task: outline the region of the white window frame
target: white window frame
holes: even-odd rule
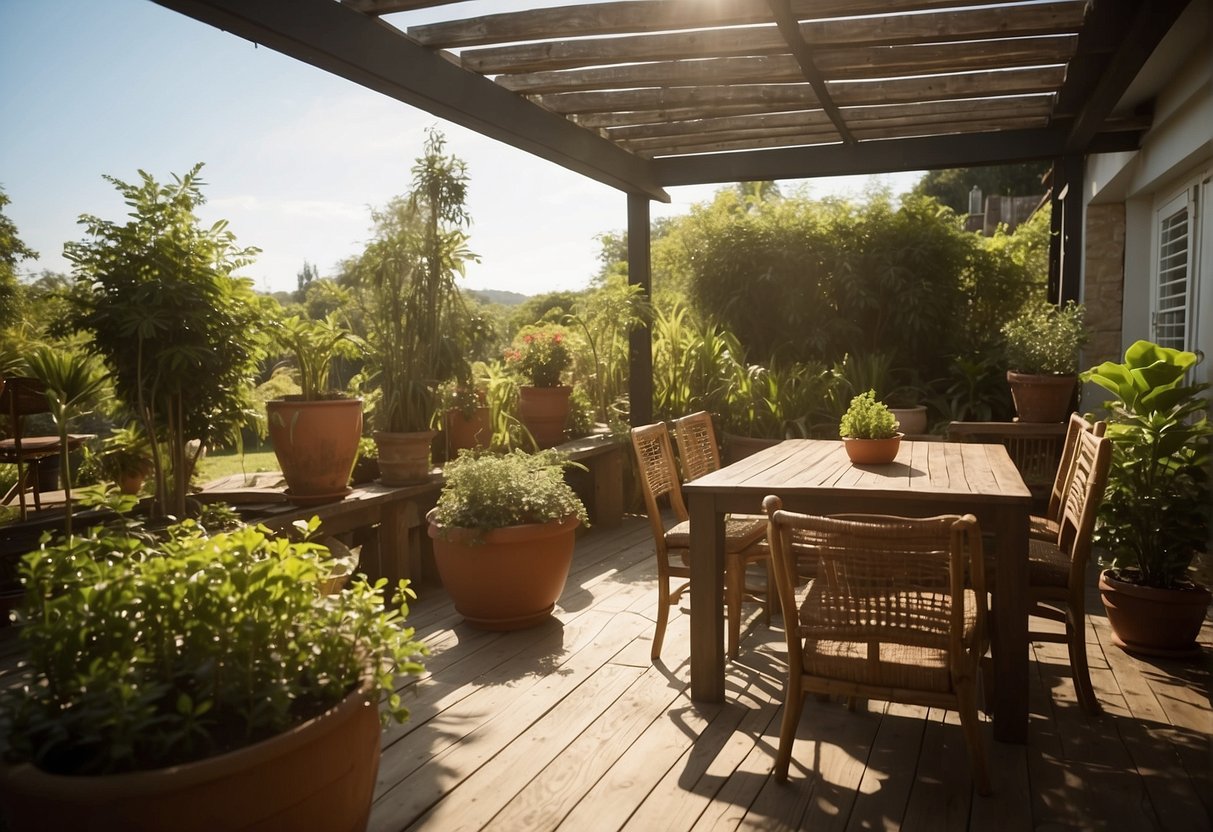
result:
[[[1198,177],[1187,182],[1183,188],[1157,207],[1153,221],[1150,301],[1151,305],[1150,336],[1157,344],[1194,351],[1196,342],[1197,291],[1200,257],[1200,230],[1201,226],[1200,181]],[[1185,227],[1179,239],[1173,234],[1164,235],[1164,227],[1179,215],[1184,215]],[[1178,337],[1170,330],[1177,326],[1182,328]],[[1173,316],[1180,313],[1178,322]]]

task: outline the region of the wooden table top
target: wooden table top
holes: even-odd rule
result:
[[[902,440],[895,462],[879,465],[852,465],[840,440],[787,440],[683,485],[690,492],[861,495],[865,497],[887,496],[894,499],[959,497],[976,502],[1030,502],[1031,494],[1003,445],[977,444]]]

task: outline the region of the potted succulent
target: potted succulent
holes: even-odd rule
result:
[[[538,448],[549,448],[564,441],[570,406],[571,387],[562,384],[562,376],[572,363],[567,330],[559,325],[549,324],[522,328],[505,355],[506,361],[530,383],[520,386],[518,405],[520,420],[531,434]]]
[[[532,454],[518,450],[502,455],[465,452],[444,468],[445,482],[435,507],[427,516],[437,569],[457,609],[470,624],[487,629],[508,630],[536,626],[548,618],[562,592],[571,564],[576,527],[588,522],[585,507],[563,477],[564,457],[551,449]]]
[[[383,211],[372,211],[376,236],[351,268],[367,329],[370,365],[383,393],[373,415],[375,441],[379,447],[380,480],[386,485],[409,485],[427,481],[431,476],[430,453],[433,440],[437,388],[445,380],[466,376],[467,311],[455,281],[468,261],[477,259],[466,247],[467,235],[462,229],[470,220],[466,207],[467,177],[463,161],[443,153],[444,138],[434,130],[426,141],[425,151],[414,167],[411,194],[393,199]]]
[[[1213,433],[1208,417],[1209,401],[1200,394],[1210,385],[1185,383],[1188,370],[1198,362],[1197,355],[1139,340],[1127,349],[1123,363],[1106,362],[1084,373],[1083,380],[1093,382],[1112,392],[1115,398],[1105,404],[1109,413],[1107,434],[1113,445],[1113,462],[1094,538],[1108,567],[1100,576],[1100,591],[1117,644],[1128,650],[1163,655],[1185,655],[1197,650],[1195,642],[1210,600],[1209,589],[1194,582],[1189,568],[1196,553],[1207,546],[1213,500],[1208,479]]]
[[[279,347],[291,355],[301,390],[300,394],[268,401],[266,407],[270,439],[288,487],[287,493],[292,502],[303,505],[316,504],[342,499],[350,492],[348,484],[362,430],[362,400],[328,389],[332,361],[341,356],[353,357],[360,353],[360,341],[332,316],[319,320],[290,316],[276,323],[276,336]]]
[[[1,693],[7,756],[0,770],[0,805],[6,830],[74,829],[363,828],[369,815],[380,753],[380,699],[385,700],[383,719],[404,720],[408,714],[395,690],[396,674],[420,674],[423,648],[403,625],[405,585],[396,594],[402,608],[384,608],[383,585],[356,580],[338,593],[322,596],[319,584],[328,571],[328,552],[318,544],[270,538],[266,530],[248,527],[210,537],[189,520],[158,539],[126,527],[93,529],[26,554],[20,568],[25,587],[21,637],[27,657],[22,682]]]
[[[903,434],[897,431],[897,421],[887,406],[876,399],[874,390],[869,390],[852,398],[848,408],[840,420],[839,433],[849,458],[856,464],[879,464],[891,462],[896,456]]]
[[[1007,378],[1019,420],[1026,422],[1062,422],[1067,418],[1073,399],[1079,367],[1079,351],[1088,338],[1083,321],[1083,306],[1071,302],[1059,307],[1041,299],[1028,304],[1021,314],[1004,326],[1005,350],[1008,365]]]
[[[133,422],[124,427],[115,428],[102,442],[102,448],[98,456],[102,467],[118,486],[122,493],[133,495],[140,493],[144,483],[153,470],[153,458],[149,441],[138,423]]]

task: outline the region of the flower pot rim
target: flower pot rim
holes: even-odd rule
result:
[[[1188,578],[1172,587],[1157,587],[1133,579],[1127,576],[1127,572],[1137,570],[1124,570],[1112,568],[1105,568],[1099,574],[1099,580],[1118,587],[1129,587],[1131,591],[1167,593],[1183,592],[1202,593],[1210,593],[1210,588]]]
[[[844,436],[840,438],[845,442],[865,441],[882,442],[886,442],[895,439],[902,439],[906,436],[904,433],[899,431],[892,436],[879,438],[859,437]]]
[[[124,791],[151,777],[171,775],[180,787],[208,781],[232,769],[234,760],[240,759],[240,768],[248,768],[277,757],[311,740],[317,723],[353,718],[353,713],[365,707],[376,707],[372,697],[373,684],[368,671],[359,685],[333,706],[279,733],[253,743],[193,761],[169,766],[99,775],[79,774],[59,774],[45,771],[30,762],[0,765],[0,781],[19,783],[21,790],[32,793],[45,793],[48,789],[58,792],[69,786],[74,792],[88,794]]]
[[[314,405],[320,406],[325,405],[335,405],[362,404],[364,398],[342,394],[324,398],[305,398],[300,394],[293,394],[286,396],[268,400],[265,405],[283,406]]]
[[[560,535],[580,525],[580,520],[574,515],[569,515],[563,518],[542,523],[521,524],[485,529],[438,525],[427,515],[428,533],[431,538],[441,538],[462,543],[487,543],[506,542],[518,539],[534,539]]]

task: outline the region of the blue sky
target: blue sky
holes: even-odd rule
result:
[[[76,219],[85,212],[118,221],[126,210],[102,173],[133,182],[141,168],[164,182],[204,161],[204,220],[228,219],[239,243],[262,248],[262,255],[243,271],[262,290],[290,290],[305,259],[327,277],[340,260],[358,253],[368,237],[369,209],[407,190],[411,166],[431,125],[446,133],[449,149],[467,162],[470,176],[471,247],[483,260],[469,268],[465,287],[511,289],[525,294],[584,287],[597,269],[596,235],[626,226],[626,197],[618,191],[282,55],[143,0],[0,0],[0,183],[12,202],[5,211],[40,260],[20,265],[21,272],[68,271],[62,244],[83,238]],[[836,177],[807,183],[811,195],[860,194],[875,183],[901,193],[921,175],[913,173],[875,177]],[[671,188],[672,205],[653,204],[654,217],[685,213],[693,203],[709,199],[714,187]],[[398,26],[424,17],[419,14],[391,18]]]

